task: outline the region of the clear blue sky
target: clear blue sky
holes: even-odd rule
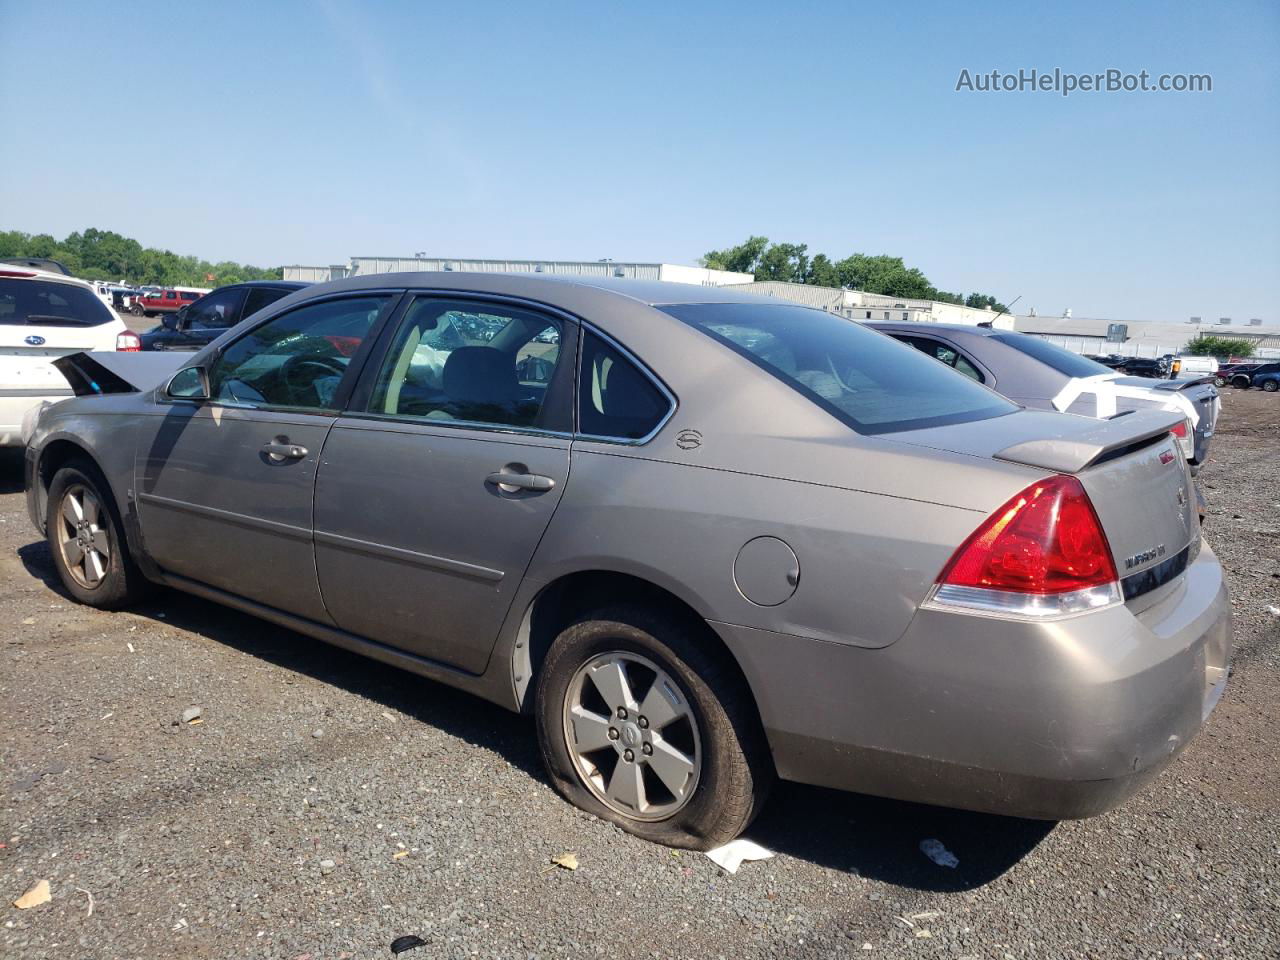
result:
[[[269,265],[343,262],[353,254],[693,261],[703,253],[759,233],[840,257],[856,251],[901,255],[943,289],[990,292],[1041,311],[1132,320],[1222,316],[1280,321],[1280,3],[1065,4],[441,3],[424,2],[84,3],[0,0],[0,227],[57,235],[95,225],[183,253]],[[1212,74],[1212,94],[955,93],[960,69],[1015,71],[1019,68]]]

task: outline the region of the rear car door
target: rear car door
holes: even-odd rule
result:
[[[372,342],[371,336],[399,296],[392,293],[363,293],[306,303],[266,320],[224,347],[208,362],[209,400],[185,401],[180,395],[200,380],[179,373],[157,401],[166,411],[140,428],[137,458],[139,513],[146,551],[164,570],[315,621],[328,622],[317,584],[312,547],[312,502],[316,469],[326,437]]]
[[[409,304],[327,441],[317,477],[315,505],[315,560],[325,605],[338,627],[475,674],[484,670],[499,629],[530,560],[560,500],[569,472],[576,326],[571,319],[522,305],[450,295],[420,295]]]

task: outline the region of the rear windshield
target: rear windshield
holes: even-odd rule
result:
[[[115,317],[91,289],[73,284],[13,278],[0,278],[0,325],[53,325],[94,326],[110,322]]]
[[[1049,366],[1056,371],[1070,377],[1078,377],[1082,378],[1114,373],[1114,371],[1102,364],[1054,345],[1043,339],[1025,334],[1011,333],[991,334],[991,339],[1007,345]]]
[[[786,304],[680,304],[658,308],[691,325],[759,366],[857,431],[870,434],[916,429],[997,417],[1016,411],[1019,407],[908,345],[827,312]]]

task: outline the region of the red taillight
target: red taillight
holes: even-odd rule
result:
[[[124,332],[117,335],[115,350],[119,352],[136,352],[141,351],[141,341],[138,334],[131,332]]]
[[[962,544],[939,575],[934,599],[943,603],[1039,616],[1094,608],[1118,599],[1117,574],[1107,539],[1096,514],[1080,482],[1074,477],[1058,475],[1029,486],[994,513]],[[1035,602],[1025,605],[1015,595],[1048,600],[1073,596],[1066,604]]]
[[[1188,421],[1184,420],[1173,426],[1170,431],[1175,438],[1182,439],[1186,439],[1189,434],[1189,425]]]

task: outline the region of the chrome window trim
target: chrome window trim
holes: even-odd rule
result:
[[[668,402],[668,410],[651,431],[641,438],[625,438],[603,435],[598,435],[575,431],[576,439],[632,447],[646,445],[663,430],[674,416],[679,406],[678,398],[636,355],[617,340],[590,322],[580,321],[584,335],[589,332],[603,340],[616,350],[635,367],[655,386]],[[584,352],[580,343],[578,351],[577,383],[581,382],[581,367]],[[581,403],[581,398],[577,397],[575,407]],[[575,422],[579,419],[575,408]]]
[[[513,425],[460,420],[435,420],[422,416],[377,413],[369,411],[345,411],[340,414],[344,420],[356,420],[400,424],[416,427],[441,427],[449,429],[461,429],[495,433],[566,439],[573,439],[576,434],[566,431],[555,431],[532,427],[521,427]]]

